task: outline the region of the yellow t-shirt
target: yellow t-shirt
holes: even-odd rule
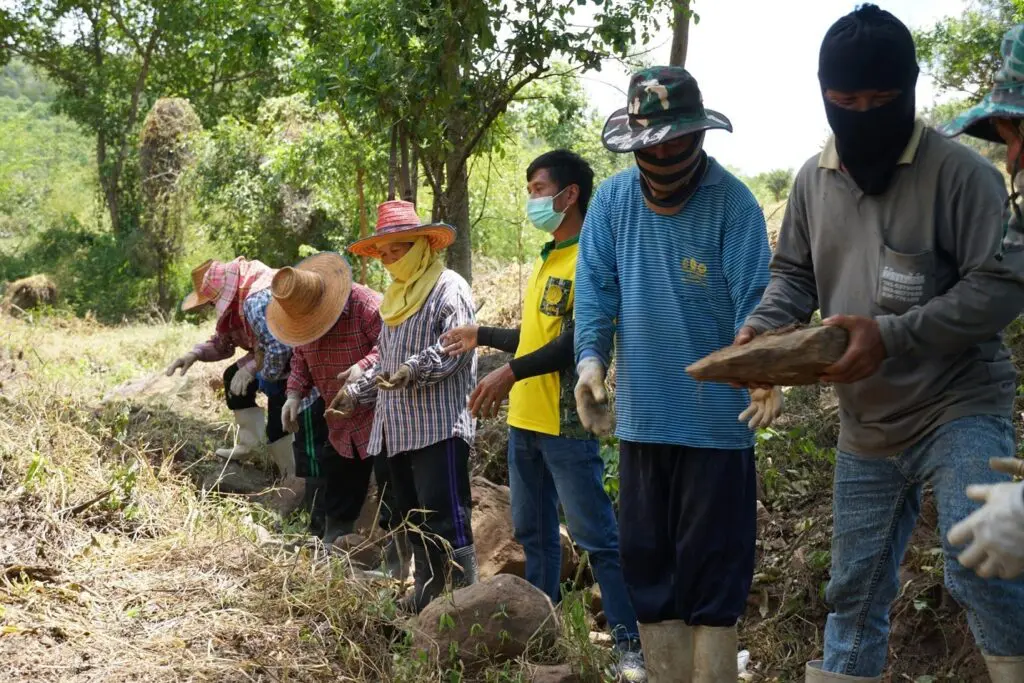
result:
[[[574,284],[578,247],[578,236],[556,245],[548,243],[536,262],[525,292],[519,344],[515,355],[516,359],[533,352],[556,339],[562,332],[564,323],[573,318]],[[516,382],[511,391],[509,401],[508,424],[513,427],[555,436],[562,433],[563,412],[570,411],[575,418],[575,405],[565,405],[562,373],[554,372],[545,375],[529,378]]]

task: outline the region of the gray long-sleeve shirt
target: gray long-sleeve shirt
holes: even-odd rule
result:
[[[1024,251],[1007,249],[1002,261],[995,259],[1003,236],[1003,210],[1006,194],[1001,176],[991,164],[967,148],[918,124],[888,190],[880,196],[865,196],[840,166],[833,142],[805,164],[796,178],[771,266],[771,281],[760,304],[746,322],[760,332],[807,320],[819,306],[823,317],[840,314],[867,316],[877,319],[888,356],[877,374],[860,382],[836,387],[840,403],[840,450],[867,457],[884,457],[903,451],[938,426],[961,417],[986,414],[1011,416],[1016,375],[1000,333],[1024,307]]]

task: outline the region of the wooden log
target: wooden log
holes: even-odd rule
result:
[[[685,371],[697,381],[730,382],[745,384],[767,384],[779,386],[797,386],[817,383],[824,369],[841,358],[848,344],[848,333],[844,328],[816,326],[801,328],[793,328],[760,335],[745,345],[727,347],[712,353],[689,366]]]

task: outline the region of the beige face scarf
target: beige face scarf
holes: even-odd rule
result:
[[[640,182],[645,204],[653,211],[661,215],[676,215],[698,188],[708,165],[707,154],[703,151],[704,131],[694,134],[690,145],[680,153],[670,158],[660,159],[644,150],[638,150],[634,154],[640,173]]]
[[[397,261],[385,267],[392,276],[393,281],[384,294],[380,309],[380,313],[385,324],[391,327],[397,326],[413,315],[422,307],[444,270],[444,265],[438,254],[431,249],[427,237],[416,237],[409,251]]]

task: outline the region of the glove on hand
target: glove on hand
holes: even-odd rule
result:
[[[177,359],[167,368],[166,373],[167,376],[173,376],[176,370],[181,369],[181,375],[184,376],[188,371],[191,366],[197,359],[196,353],[190,352]]]
[[[375,381],[377,386],[380,390],[393,391],[406,388],[410,383],[412,379],[412,372],[410,367],[406,364],[402,364],[397,371],[388,376],[383,374],[377,376]]]
[[[576,401],[577,411],[584,428],[598,436],[606,436],[614,430],[614,419],[608,401],[607,391],[604,384],[605,376],[605,369],[599,360],[591,357],[581,361],[577,367],[578,379],[574,392]]]
[[[777,386],[769,389],[755,388],[749,390],[751,404],[738,416],[739,422],[747,422],[749,429],[754,430],[768,427],[782,413],[784,402],[782,391]]]
[[[281,420],[283,428],[289,433],[296,433],[299,427],[298,422],[299,409],[301,401],[297,394],[289,394],[287,399],[282,408]]]
[[[255,378],[253,374],[240,366],[232,379],[229,387],[231,394],[238,396],[244,395]]]
[[[972,485],[967,488],[967,496],[973,500],[984,502],[983,506],[951,529],[947,537],[950,543],[957,546],[968,545],[958,558],[963,566],[974,569],[977,575],[983,578],[999,577],[1005,579],[1012,579],[1024,572],[1024,482],[987,485]],[[1020,461],[1013,458],[991,459],[990,464],[993,470],[1014,474],[1022,474]]]

